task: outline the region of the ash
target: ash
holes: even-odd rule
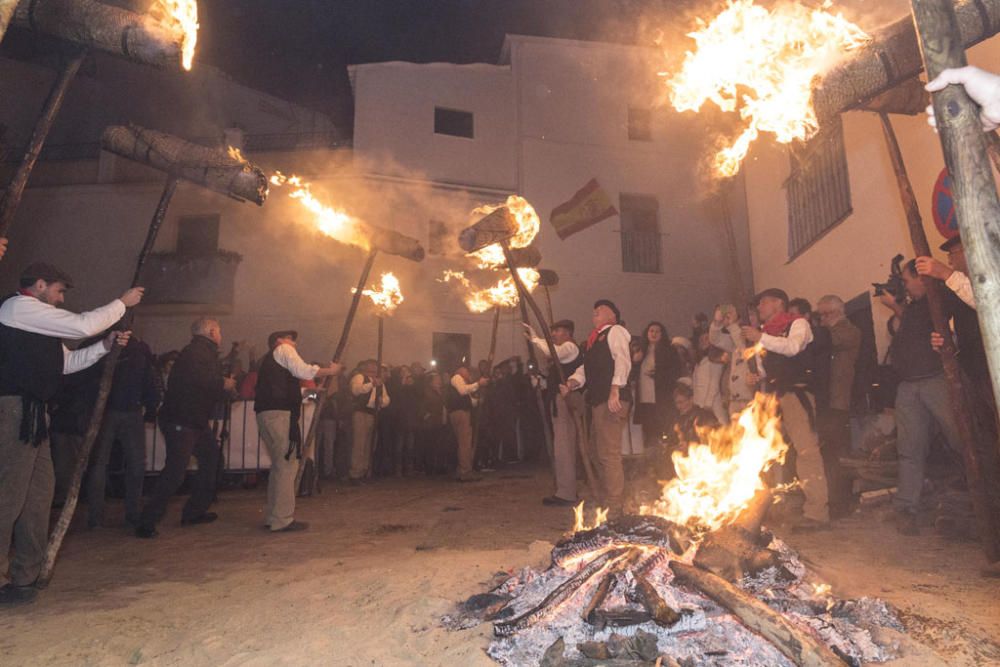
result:
[[[641,631],[655,635],[659,654],[686,665],[786,667],[793,664],[770,643],[744,627],[736,617],[705,596],[674,583],[668,560],[674,557],[665,549],[644,575],[668,605],[681,613],[681,620],[669,627],[661,627],[651,621],[620,627],[599,627],[587,622],[583,617],[597,586],[599,576],[587,582],[561,603],[553,606],[532,625],[507,637],[496,636],[486,653],[503,666],[539,665],[546,651],[561,637],[565,644],[565,659],[584,658],[577,646],[584,642],[607,642],[613,633],[627,638]],[[879,645],[873,631],[880,627],[903,630],[897,614],[882,600],[867,598],[848,600],[835,599],[821,583],[814,581],[796,553],[780,539],[774,538],[768,547],[779,554],[779,564],[736,582],[739,587],[761,600],[799,626],[809,628],[849,664],[876,663],[898,658],[898,645]],[[442,620],[444,627],[463,630],[485,622],[514,618],[533,608],[578,571],[553,565],[542,572],[524,568],[486,594],[475,595]],[[615,581],[601,608],[619,611],[642,611],[631,593],[635,585],[631,570],[615,574]]]

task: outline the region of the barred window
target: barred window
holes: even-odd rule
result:
[[[661,273],[661,238],[658,213],[658,201],[654,196],[630,194],[620,194],[620,209],[622,256],[623,271],[641,273]]]
[[[791,172],[786,184],[788,207],[788,257],[793,259],[852,213],[852,207],[847,160],[841,121],[839,116],[834,120],[828,122],[816,136],[803,145],[797,145],[790,149]]]

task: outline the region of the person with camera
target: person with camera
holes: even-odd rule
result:
[[[802,526],[825,524],[829,519],[827,481],[816,428],[816,402],[808,385],[809,356],[806,349],[814,340],[809,320],[789,312],[789,298],[783,290],[769,287],[754,298],[762,327],[743,326],[742,333],[749,346],[759,344],[765,351],[762,364],[762,374],[765,390],[777,395],[784,429],[795,450],[797,475],[805,495]]]
[[[919,534],[918,516],[926,462],[935,425],[940,429],[950,448],[957,452],[960,448],[960,440],[940,357],[931,345],[931,335],[934,330],[927,297],[927,287],[917,270],[915,260],[911,260],[901,270],[902,286],[906,295],[884,291],[879,298],[898,318],[898,327],[893,336],[889,352],[891,364],[899,380],[895,402],[898,454],[899,458],[898,491],[894,500],[896,511],[895,523],[898,531],[906,536]],[[952,308],[946,303],[946,312],[950,314]]]

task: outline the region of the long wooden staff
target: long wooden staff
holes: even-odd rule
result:
[[[969,97],[962,86],[952,85],[931,95],[945,162],[951,177],[957,221],[967,259],[995,397],[1000,399],[1000,249],[996,241],[1000,236],[1000,204],[987,153],[987,139],[982,131],[978,107]],[[944,69],[967,65],[962,40],[954,9],[950,2],[939,0],[911,0],[911,7],[925,67],[929,78],[936,78]],[[967,483],[971,493],[983,548],[991,562],[1000,560],[1000,532],[991,519],[976,451],[967,447],[965,454]]]
[[[559,384],[564,384],[567,380],[558,361],[558,357],[551,334],[550,328],[537,304],[528,292],[515,267],[508,242],[505,240],[500,242],[514,282],[522,302],[527,304],[535,314],[547,345],[551,361],[554,365]],[[593,492],[598,489],[595,475],[583,433],[579,433],[577,440],[578,447],[590,488]]]
[[[951,406],[959,432],[967,480],[984,549],[991,560],[997,559],[999,545],[994,536],[1000,535],[997,523],[1000,518],[990,511],[990,501],[983,474],[982,464],[972,417],[969,411],[954,342],[944,309],[944,297],[942,283],[925,275],[922,280],[927,290],[928,305],[935,332],[943,337],[944,343],[940,351],[944,374],[947,381]],[[879,113],[906,216],[911,240],[916,256],[930,256],[931,252],[915,197],[896,136],[887,114]]]
[[[58,77],[51,88],[36,122],[26,150],[0,202],[0,237],[6,236],[12,223],[26,186],[56,116],[63,103],[66,92],[79,69],[87,51],[80,49],[63,64]]]
[[[316,481],[319,477],[315,473],[315,464],[310,473],[310,478],[303,483],[307,462],[312,461],[314,464],[315,442],[317,434],[317,428],[325,408],[329,394],[336,377],[331,376],[326,378],[319,393],[319,398],[307,431],[303,446],[303,454],[296,477],[295,488],[299,490],[300,495],[311,495],[316,488]],[[348,313],[332,358],[332,362],[339,363],[344,353],[362,296],[362,292],[367,282],[378,253],[378,249],[371,249],[362,268],[356,288],[353,293]]]
[[[114,343],[105,359],[98,392],[64,504],[47,546],[45,560],[37,585],[44,588],[50,581],[59,550],[73,517],[78,501],[83,476],[87,468],[89,457],[101,426],[117,362],[122,350],[121,346]],[[168,177],[158,204],[150,223],[146,238],[138,257],[135,270],[132,278],[131,287],[136,287],[143,267],[154,245],[178,181],[173,175]],[[126,328],[131,324],[133,313],[129,309],[121,321]]]
[[[375,395],[374,420],[371,437],[371,446],[369,450],[372,452],[367,473],[368,478],[372,477],[374,466],[376,448],[381,445],[384,446],[379,437],[379,424],[381,412],[382,394],[384,390],[383,385],[379,384],[374,389]],[[378,314],[377,319],[377,342],[376,365],[376,376],[381,380],[381,373],[383,354],[384,328],[384,316]]]

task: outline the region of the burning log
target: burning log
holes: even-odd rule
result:
[[[849,58],[825,75],[813,93],[813,103],[820,125],[840,112],[857,107],[920,73],[923,68],[916,32],[911,17],[906,16],[873,33],[871,42],[857,49]],[[996,34],[1000,27],[1000,0],[959,0],[954,5],[959,40],[954,46],[968,48]]]
[[[514,261],[515,268],[533,268],[538,266],[542,259],[541,252],[534,243],[524,248],[511,248],[511,256]]]
[[[92,0],[20,0],[14,14],[13,23],[20,28],[33,32],[48,34],[73,43],[85,48],[96,48],[134,61],[156,66],[172,66],[182,62],[185,34],[173,29],[150,15],[137,13]]]
[[[404,235],[393,230],[371,225],[358,221],[357,223],[362,233],[369,239],[372,248],[381,252],[406,258],[416,262],[422,261],[426,253],[417,239]]]
[[[578,531],[557,543],[552,551],[552,565],[561,568],[569,567],[581,557],[593,552],[603,552],[625,547],[638,545],[656,547],[675,553],[683,553],[690,544],[690,536],[687,530],[659,517],[652,515],[625,515],[613,519],[593,529]],[[655,565],[662,554],[654,554],[637,569],[640,573]]]
[[[748,628],[770,642],[799,667],[842,667],[846,663],[827,646],[809,632],[798,627],[765,604],[716,575],[679,561],[671,561],[671,568],[677,580],[704,594],[731,612]]]
[[[616,561],[614,565],[608,568],[605,575],[597,587],[589,603],[585,608],[582,615],[583,619],[592,625],[604,625],[599,622],[597,613],[610,592],[616,580],[618,574],[636,564],[642,554],[641,550],[633,548],[622,558]]]
[[[102,146],[105,150],[174,175],[225,195],[263,205],[268,193],[268,180],[261,169],[252,164],[231,155],[225,150],[198,145],[168,134],[131,125],[127,126],[108,126],[102,136]]]
[[[710,533],[699,547],[694,560],[695,565],[730,581],[737,581],[747,574],[755,574],[778,563],[778,554],[759,544],[761,537],[760,526],[772,501],[772,495],[769,489],[761,489],[754,497],[747,509],[743,511],[734,523]]]
[[[519,227],[516,219],[506,206],[501,206],[481,219],[471,226],[459,233],[459,246],[467,253],[475,252],[491,245],[505,241],[517,234]]]

